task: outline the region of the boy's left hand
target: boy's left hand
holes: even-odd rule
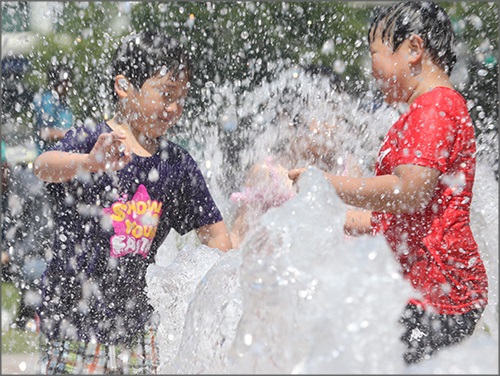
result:
[[[107,171],[105,170],[118,171],[131,161],[132,157],[130,152],[124,143],[125,137],[123,133],[114,131],[113,132],[101,134],[93,148],[89,154],[89,159],[90,163],[96,171]]]

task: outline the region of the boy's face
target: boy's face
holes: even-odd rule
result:
[[[385,101],[390,104],[398,102],[406,102],[410,95],[407,85],[410,75],[410,71],[407,53],[407,41],[403,42],[396,51],[393,51],[392,46],[382,40],[380,32],[376,32],[375,37],[370,46],[370,52],[372,60],[372,75],[375,79],[378,86],[384,95]]]
[[[186,75],[182,74],[177,79],[172,79],[172,75],[169,71],[167,74],[153,77],[147,80],[139,90],[133,88],[129,89],[129,93],[126,106],[129,114],[128,119],[129,124],[135,129],[149,138],[156,138],[165,134],[167,130],[177,123],[182,114],[184,103],[188,90],[188,79]]]

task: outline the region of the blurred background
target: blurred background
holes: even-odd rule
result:
[[[51,231],[50,208],[43,195],[43,186],[32,175],[32,164],[41,147],[39,110],[44,92],[52,90],[64,81],[64,95],[59,92],[59,103],[71,114],[65,124],[76,126],[85,122],[96,122],[113,116],[110,104],[108,67],[120,37],[134,31],[159,28],[177,38],[189,48],[194,68],[194,78],[182,120],[172,131],[178,142],[189,148],[203,142],[203,129],[215,129],[221,149],[230,165],[237,157],[238,151],[252,144],[252,139],[244,136],[248,123],[238,116],[247,92],[275,79],[280,72],[298,64],[322,66],[331,69],[341,80],[343,88],[354,97],[369,98],[371,106],[380,106],[381,97],[373,89],[367,39],[368,28],[376,7],[389,5],[392,1],[258,2],[111,2],[18,2],[1,2],[2,12],[2,109],[1,116],[3,185],[2,191],[2,354],[33,353],[36,349],[36,326],[33,308],[39,302],[38,285],[48,250]],[[493,160],[492,166],[498,179],[498,64],[499,6],[496,2],[462,1],[458,2],[439,2],[450,15],[458,40],[458,61],[451,78],[468,102],[482,153],[488,153]],[[230,87],[230,94],[214,95],[216,88]]]

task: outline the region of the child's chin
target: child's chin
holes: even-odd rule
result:
[[[395,96],[390,93],[384,93],[384,97],[383,95],[384,100],[387,104],[392,105],[398,102]]]
[[[157,133],[163,133],[161,134],[165,133],[160,130],[162,130],[166,131],[174,125],[176,123],[170,120],[157,119],[156,122],[156,126],[154,130],[153,128],[153,132],[157,131]]]

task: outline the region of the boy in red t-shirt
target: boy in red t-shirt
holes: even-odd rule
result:
[[[388,132],[379,151],[374,178],[353,178],[325,174],[344,203],[363,209],[348,211],[345,226],[345,233],[352,235],[382,232],[401,264],[403,273],[418,293],[408,304],[400,320],[406,330],[401,340],[408,346],[403,358],[407,364],[416,363],[444,347],[457,343],[472,334],[487,303],[488,282],[486,272],[470,227],[470,209],[475,171],[475,139],[474,130],[464,98],[453,89],[449,76],[456,60],[453,50],[454,36],[451,23],[445,11],[438,5],[429,1],[411,1],[396,3],[385,9],[374,19],[369,31],[370,52],[372,57],[372,73],[389,104],[406,103],[409,107]],[[305,169],[289,170],[290,179],[296,180]]]

